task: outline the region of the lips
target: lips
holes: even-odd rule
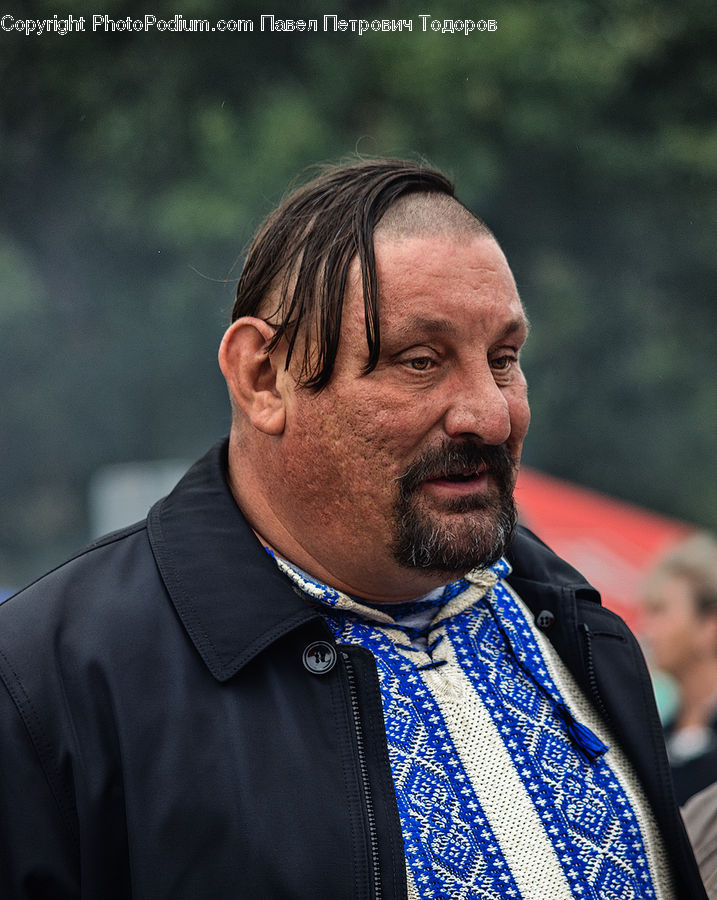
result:
[[[434,480],[463,481],[478,478],[487,470],[485,464],[480,466],[467,468],[465,467],[459,470],[447,471],[425,480]]]
[[[484,463],[476,466],[464,466],[447,469],[423,479],[423,483],[438,483],[443,482],[459,484],[478,481],[487,471],[487,467]]]
[[[423,481],[420,489],[439,496],[459,496],[483,494],[488,488],[488,479],[479,473],[473,472],[468,474],[460,474],[454,473],[436,478]]]

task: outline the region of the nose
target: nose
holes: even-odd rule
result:
[[[489,445],[499,445],[506,442],[510,436],[512,428],[510,408],[507,398],[495,380],[489,369],[478,377],[463,377],[450,388],[451,392],[444,418],[444,429],[448,437],[455,439],[472,438]]]

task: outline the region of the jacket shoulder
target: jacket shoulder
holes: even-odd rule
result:
[[[9,597],[0,607],[0,617],[6,616],[12,618],[29,614],[24,612],[26,608],[32,607],[33,613],[44,610],[48,613],[60,606],[68,595],[76,597],[93,584],[102,586],[94,595],[98,600],[109,596],[114,588],[121,588],[117,578],[131,576],[132,568],[126,565],[128,558],[133,556],[135,563],[140,561],[145,550],[148,556],[147,563],[151,562],[151,552],[147,538],[146,520],[98,538]]]

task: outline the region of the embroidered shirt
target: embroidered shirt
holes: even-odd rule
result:
[[[670,900],[674,897],[665,854],[652,814],[632,767],[520,599],[504,580],[511,570],[505,560],[407,604],[371,606],[320,583],[279,558],[277,566],[321,606],[337,642],[368,647],[376,658],[389,754],[406,853],[409,900],[500,900],[504,898],[531,900],[582,898],[593,900]]]

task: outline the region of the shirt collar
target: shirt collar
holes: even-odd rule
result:
[[[431,608],[436,609],[431,623],[435,626],[440,622],[453,617],[475,603],[477,598],[484,596],[493,588],[500,578],[507,576],[511,571],[509,563],[505,559],[501,559],[491,567],[471,570],[465,577],[438,588],[413,600],[396,604],[373,605],[351,596],[316,579],[292,563],[275,555],[271,550],[267,549],[268,555],[273,558],[279,570],[310,598],[319,604],[334,610],[350,613],[366,620],[389,626],[400,624],[402,620],[418,611],[426,611]],[[478,590],[468,590],[472,586]]]

